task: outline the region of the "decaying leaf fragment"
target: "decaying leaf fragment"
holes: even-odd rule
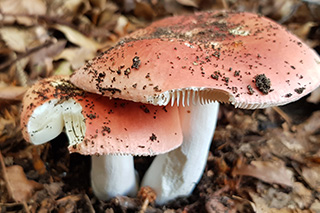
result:
[[[233,173],[235,175],[242,175],[254,177],[271,184],[275,184],[274,183],[286,186],[292,187],[293,185],[293,172],[285,166],[284,162],[279,160],[275,161],[253,161],[248,165],[241,165],[237,167],[234,168]]]
[[[22,167],[18,165],[14,165],[9,167],[5,168],[5,172],[6,180],[8,191],[13,199],[17,202],[22,202],[26,201],[32,196],[33,192],[43,187],[42,184],[36,182],[32,180],[28,180],[24,172]]]
[[[317,165],[312,165],[314,166],[304,167],[302,169],[302,176],[304,179],[308,184],[311,187],[318,192],[320,192],[320,167]]]

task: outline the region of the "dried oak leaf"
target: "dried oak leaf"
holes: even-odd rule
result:
[[[7,187],[8,187],[8,191],[13,199],[17,202],[24,202],[28,200],[32,196],[33,192],[37,190],[42,189],[43,185],[32,180],[28,180],[24,172],[22,167],[18,165],[15,165],[5,168]]]
[[[23,29],[16,27],[9,26],[5,27],[1,27],[0,32],[1,37],[5,42],[8,47],[17,52],[25,52],[29,49],[36,46],[40,43],[39,36],[37,33],[44,35],[45,31],[42,27],[35,27],[27,29]]]

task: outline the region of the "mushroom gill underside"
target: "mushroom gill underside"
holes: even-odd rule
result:
[[[254,102],[240,101],[236,99],[232,93],[223,90],[203,87],[198,88],[196,87],[192,87],[188,88],[178,89],[173,89],[156,95],[147,97],[147,103],[155,105],[164,106],[168,105],[173,106],[175,105],[185,107],[185,106],[196,105],[199,103],[202,105],[214,102],[217,102],[225,104],[231,104],[238,108],[251,109],[266,108],[275,105],[279,105],[279,103],[270,103],[261,101],[260,103],[256,101]]]
[[[69,146],[73,146],[82,142],[85,136],[86,128],[85,123],[85,119],[81,112],[82,108],[80,104],[75,101],[71,99],[59,103],[58,99],[52,99],[38,107],[34,110],[28,122],[27,127],[29,133],[30,139],[35,145],[39,145],[47,142],[56,137],[64,130],[69,138]]]

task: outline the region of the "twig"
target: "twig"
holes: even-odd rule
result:
[[[26,213],[30,213],[29,208],[27,204],[27,202],[24,202],[22,203],[24,208],[26,212]]]
[[[228,2],[227,4],[226,0],[221,0],[221,4],[222,3],[224,9],[227,10],[229,9]]]
[[[276,106],[272,107],[272,109],[280,115],[287,123],[291,128],[292,124],[292,120],[283,110]]]
[[[84,194],[84,198],[86,202],[89,209],[88,210],[89,213],[95,213],[95,211],[89,198],[87,194]]]

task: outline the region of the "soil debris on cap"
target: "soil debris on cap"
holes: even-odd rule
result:
[[[270,90],[271,86],[271,82],[270,79],[265,76],[265,74],[260,74],[254,77],[255,79],[255,84],[259,91],[260,91],[264,94],[268,94]]]
[[[249,85],[247,86],[248,92],[251,96],[254,92],[253,89],[250,85]]]
[[[133,68],[138,69],[141,63],[141,62],[138,56],[135,56],[132,61],[133,61],[132,67],[130,68]]]

